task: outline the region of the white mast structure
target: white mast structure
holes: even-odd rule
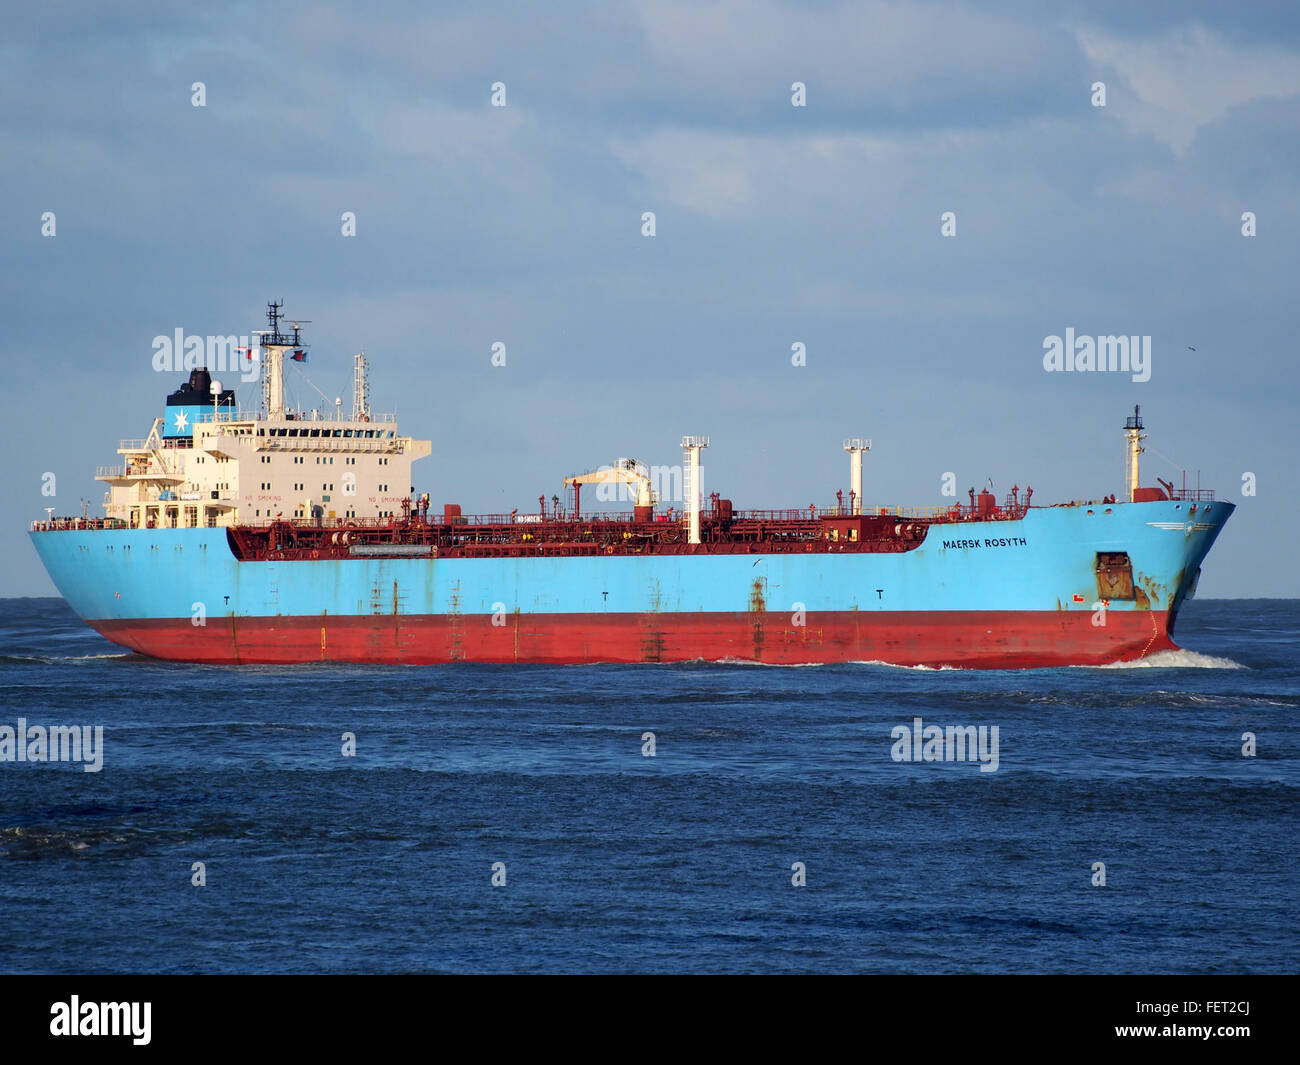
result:
[[[688,543],[695,545],[701,544],[700,520],[701,504],[700,453],[702,449],[709,447],[709,438],[705,436],[683,436],[681,444],[683,451],[683,473],[682,482],[688,532]]]
[[[268,420],[283,420],[285,415],[284,400],[284,378],[283,363],[285,350],[301,348],[300,322],[292,322],[292,335],[281,330],[280,313],[283,306],[282,302],[268,304],[267,319],[269,328],[260,332],[262,348],[266,351],[262,369],[262,392],[263,404]]]
[[[353,395],[352,406],[352,418],[353,422],[368,421],[370,401],[368,382],[368,362],[363,352],[354,355]]]
[[[854,515],[862,514],[863,470],[863,453],[871,450],[871,440],[864,438],[851,438],[845,440],[843,446],[850,456],[850,471],[851,475],[850,488],[851,502],[850,513]]]
[[[1128,496],[1130,502],[1134,502],[1139,484],[1139,458],[1145,449],[1140,444],[1147,437],[1142,431],[1144,427],[1140,414],[1140,406],[1135,405],[1134,415],[1127,419],[1124,429],[1128,445],[1127,466]]]

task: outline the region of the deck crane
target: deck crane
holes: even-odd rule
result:
[[[635,506],[639,519],[648,520],[652,508],[657,500],[652,490],[652,480],[645,465],[632,459],[620,459],[616,464],[583,474],[564,478],[564,487],[575,487],[575,514],[580,514],[580,489],[583,484],[624,484],[637,487]]]

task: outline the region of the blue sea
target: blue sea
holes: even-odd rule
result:
[[[811,667],[694,664],[623,667],[204,667],[164,663],[121,652],[80,623],[60,599],[0,600],[0,725],[102,725],[102,770],[88,774],[80,765],[0,762],[0,972],[476,972],[1279,973],[1300,970],[1300,601],[1192,601],[1178,621],[1179,651],[1133,667],[991,672],[909,669],[870,664]],[[982,772],[978,761],[897,761],[896,728],[922,725],[998,727],[998,768]]]

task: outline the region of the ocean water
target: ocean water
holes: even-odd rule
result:
[[[60,600],[0,600],[0,724],[103,725],[103,769],[91,774],[72,764],[0,763],[0,965],[2,972],[1012,972],[1293,972],[1300,968],[1300,602],[1192,601],[1180,619],[1177,640],[1190,649],[1130,668],[989,672],[905,669],[872,664],[790,668],[743,665],[398,668],[335,666],[216,668],[162,663],[123,653],[82,625]],[[925,724],[998,726],[998,769],[981,772],[978,761],[895,762],[893,730],[920,717]],[[1243,757],[1243,733],[1254,733],[1257,756]],[[355,734],[355,756],[343,755],[343,733]],[[204,862],[205,885],[193,886],[194,863]],[[655,756],[643,755],[644,733],[654,733]]]

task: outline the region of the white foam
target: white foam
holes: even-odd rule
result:
[[[71,656],[23,655],[15,655],[3,656],[5,661],[20,663],[35,663],[45,665],[53,665],[61,663],[74,663],[100,660],[125,659],[133,657],[133,652],[123,652],[106,654]]]
[[[1112,669],[1147,668],[1193,668],[1216,669],[1244,669],[1248,667],[1227,658],[1208,655],[1185,649],[1177,649],[1157,652],[1139,660],[1106,664],[1095,668]]]
[[[877,660],[850,660],[847,664],[858,665],[865,665],[917,671],[959,671],[964,667],[957,667],[945,664],[937,667],[925,665],[905,665]]]
[[[128,658],[133,656],[134,652],[125,652],[107,653],[101,654],[73,656],[63,656],[49,659],[52,661],[75,661],[109,659]]]
[[[773,663],[734,657],[725,657],[717,660],[699,659],[693,661],[707,664],[754,666],[776,668],[798,668],[824,666],[826,663],[819,662]]]
[[[134,652],[113,653],[92,655],[36,657],[32,660],[54,665],[61,663],[74,663],[107,660],[128,659],[134,657]]]

